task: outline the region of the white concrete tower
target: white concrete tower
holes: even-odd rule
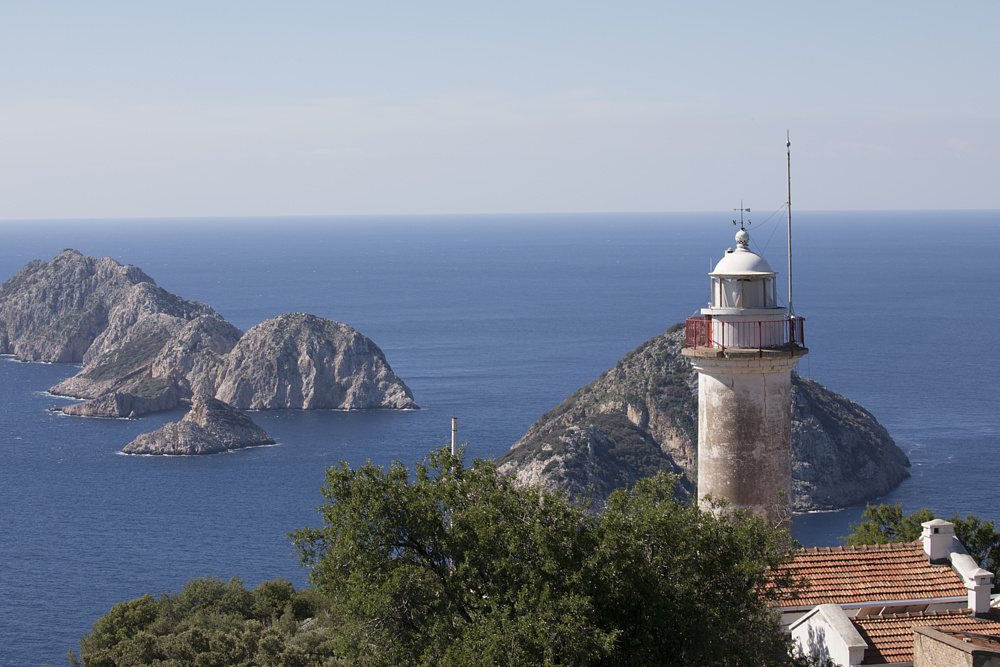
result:
[[[711,306],[701,310],[701,316],[687,319],[686,346],[683,351],[699,374],[698,498],[724,498],[734,507],[762,516],[791,531],[791,371],[807,350],[803,345],[803,319],[791,316],[776,301],[776,271],[748,247],[750,236],[742,227],[736,234],[737,250],[729,249],[711,273]]]

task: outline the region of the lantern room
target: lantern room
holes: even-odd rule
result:
[[[711,273],[711,295],[709,306],[700,310],[700,317],[687,318],[686,346],[726,349],[762,349],[794,348],[803,344],[803,319],[786,315],[786,308],[778,304],[776,273],[765,259],[749,249],[750,234],[742,227],[736,234],[736,251],[730,248]]]
[[[702,314],[711,315],[736,314],[741,311],[764,309],[774,312],[784,313],[784,308],[777,305],[776,286],[776,273],[770,266],[767,261],[749,249],[749,234],[741,228],[736,235],[737,246],[736,250],[729,249],[724,257],[710,274],[712,283],[711,300],[711,307],[702,310]]]

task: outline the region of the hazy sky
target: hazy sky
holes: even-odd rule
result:
[[[798,209],[1000,208],[1000,2],[748,2],[572,1],[269,2],[212,0],[157,2],[0,1],[0,219],[36,218],[728,210],[742,201],[760,211],[777,209],[785,199],[785,131],[792,139],[793,205]]]

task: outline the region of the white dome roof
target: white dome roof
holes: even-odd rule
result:
[[[736,234],[737,247],[736,251],[728,251],[724,257],[709,275],[715,276],[750,276],[777,275],[766,261],[748,248],[750,236],[742,227]]]
[[[739,248],[735,251],[728,252],[711,273],[712,276],[739,276],[746,275],[751,276],[776,275],[766,260],[749,250]]]

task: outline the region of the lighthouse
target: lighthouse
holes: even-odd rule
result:
[[[803,319],[794,316],[777,303],[776,273],[764,258],[749,249],[750,237],[741,220],[734,250],[729,248],[710,274],[711,304],[686,322],[686,343],[682,353],[699,373],[699,399],[697,478],[699,503],[708,496],[727,500],[730,507],[747,510],[791,532],[791,371],[808,351],[803,345]]]

